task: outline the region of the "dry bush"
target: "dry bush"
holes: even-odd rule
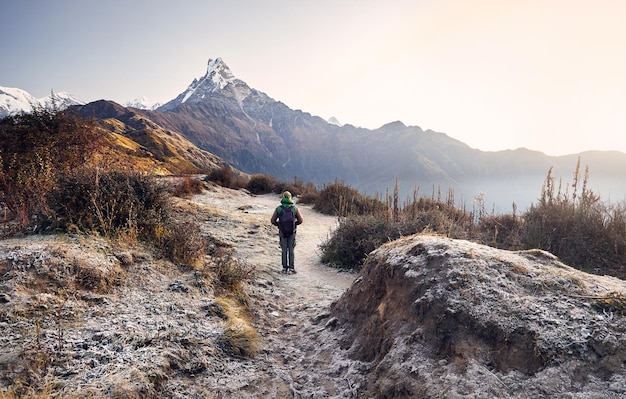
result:
[[[273,192],[278,182],[273,178],[262,174],[252,175],[245,188],[252,193],[256,195],[263,194],[267,194]]]
[[[400,233],[393,222],[388,219],[376,217],[372,215],[362,215],[341,219],[337,228],[333,233],[331,237],[320,245],[321,253],[321,261],[335,267],[353,269],[360,269],[361,266],[368,253],[385,243],[399,237]]]
[[[513,214],[504,214],[502,215],[486,215],[481,218],[478,223],[477,231],[480,236],[476,240],[488,245],[497,248],[513,250],[518,250],[524,248],[521,239],[521,231],[523,228],[523,219]]]
[[[550,252],[559,257],[563,262],[586,272],[611,275],[621,278],[626,278],[626,269],[624,259],[626,255],[626,204],[614,206],[601,201],[600,197],[587,188],[588,170],[585,171],[584,180],[580,176],[580,159],[574,174],[574,180],[571,186],[572,192],[562,192],[560,183],[558,189],[549,170],[538,205],[531,207],[524,215],[524,227],[521,234],[524,245],[528,248],[539,248]]]
[[[472,228],[472,216],[444,202],[426,198],[417,198],[400,208],[396,189],[393,195],[388,197],[387,204],[374,200],[376,205],[369,207],[353,207],[354,210],[359,209],[366,213],[360,214],[353,214],[340,219],[338,228],[333,232],[332,236],[320,246],[322,253],[322,261],[338,267],[354,269],[360,269],[368,253],[385,243],[405,236],[428,231],[454,238],[467,238]],[[333,187],[330,192],[343,198],[346,192],[349,195],[354,193],[344,187]]]
[[[351,188],[339,183],[327,186],[321,191],[315,207],[319,211],[346,217],[328,240],[321,245],[323,261],[343,267],[359,268],[368,253],[379,245],[402,236],[426,231],[444,235],[448,237],[467,239],[499,248],[514,250],[538,248],[553,253],[566,263],[584,271],[626,278],[626,204],[612,205],[603,203],[597,195],[587,188],[588,172],[581,178],[578,164],[572,185],[556,185],[549,170],[538,204],[520,216],[513,214],[491,215],[486,213],[481,201],[471,214],[453,205],[453,193],[445,200],[415,196],[410,203],[399,206],[397,184],[393,194],[386,196],[386,203],[364,197]]]
[[[223,165],[223,166],[210,172],[206,177],[206,181],[210,181],[215,183],[223,187],[234,189],[238,189],[245,188],[247,184],[247,179],[241,176],[236,174],[232,167],[228,165]]]
[[[292,187],[292,189],[298,196],[298,202],[304,204],[309,204],[314,205],[318,200],[319,196],[319,192],[315,185],[311,182],[308,182],[305,184],[300,180],[296,178]]]
[[[304,204],[313,204],[313,205],[317,202],[319,197],[319,193],[316,191],[306,191],[303,193],[298,197],[299,203]]]
[[[335,182],[335,183],[325,186],[320,192],[314,207],[318,211],[325,214],[341,216],[356,215],[387,214],[389,210],[387,205],[376,199],[371,198],[363,194],[343,183]]]
[[[109,292],[112,287],[119,286],[124,280],[125,276],[125,272],[117,265],[107,268],[82,265],[81,267],[77,267],[75,275],[75,281],[78,287],[84,290],[90,291],[101,294]]]
[[[202,193],[204,186],[203,182],[200,180],[191,176],[185,176],[182,181],[175,186],[173,190],[173,195],[177,197],[184,198],[188,198],[196,194]]]
[[[113,238],[124,232],[135,231],[138,237],[150,238],[158,227],[163,225],[169,212],[169,196],[164,185],[160,184],[154,177],[131,172],[115,171],[102,171],[90,167],[78,169],[61,177],[56,189],[51,193],[48,203],[53,215],[51,219],[53,228],[66,231],[73,225],[85,232],[96,232],[106,237]]]
[[[242,260],[233,257],[230,251],[225,250],[211,258],[211,262],[208,266],[213,278],[213,282],[217,287],[227,291],[234,292],[240,290],[243,283],[252,280],[255,276],[256,272],[256,268]]]
[[[170,197],[165,186],[152,176],[123,171],[102,171],[90,168],[81,168],[61,178],[57,189],[50,196],[50,207],[54,212],[53,228],[63,231],[69,231],[73,229],[89,233],[96,233],[118,241],[123,240],[125,244],[132,244],[141,239],[154,244],[163,256],[175,263],[195,268],[202,263],[207,247],[207,240],[202,234],[199,225],[194,221],[176,212],[171,205]]]
[[[35,107],[32,113],[24,113],[0,119],[0,201],[17,217],[22,228],[32,225],[33,230],[40,229],[38,216],[47,214],[46,198],[51,190],[55,188],[58,175],[69,171],[89,161],[103,144],[102,135],[92,122],[81,118],[69,111],[50,110],[43,107]]]
[[[174,219],[169,219],[165,225],[159,227],[154,233],[152,239],[160,249],[162,254],[168,259],[175,263],[193,268],[197,268],[204,263],[204,257],[208,248],[208,239],[202,235],[200,227],[195,221],[189,220],[184,220],[178,221]]]

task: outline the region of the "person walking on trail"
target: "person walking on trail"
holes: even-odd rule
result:
[[[295,257],[294,250],[296,243],[296,226],[302,224],[303,219],[299,210],[294,204],[290,191],[285,191],[281,197],[281,204],[275,209],[270,221],[273,225],[278,226],[279,232],[279,241],[282,252],[282,273],[296,273],[295,268]]]

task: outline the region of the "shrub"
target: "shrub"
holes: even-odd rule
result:
[[[202,193],[204,186],[202,181],[196,178],[189,176],[185,176],[182,181],[175,185],[173,192],[173,195],[182,198],[187,198],[193,196],[193,195]]]
[[[222,252],[211,258],[210,271],[213,277],[213,282],[221,289],[229,291],[236,291],[240,289],[242,284],[245,282],[253,279],[256,272],[256,268],[242,260],[233,257],[232,254],[227,251],[222,251]]]
[[[235,174],[233,168],[228,165],[224,165],[217,169],[212,171],[206,176],[206,181],[211,181],[223,187],[235,189],[238,189],[246,187],[247,182],[245,178],[241,176]]]
[[[42,107],[35,107],[32,113],[23,113],[0,120],[0,200],[11,212],[17,216],[22,227],[28,226],[32,221],[39,222],[39,216],[47,214],[46,199],[50,191],[54,189],[59,175],[70,171],[89,161],[103,144],[103,135],[91,121],[83,119],[69,111],[50,110]]]
[[[201,234],[200,226],[195,222],[191,220],[178,221],[169,217],[153,234],[150,238],[160,249],[163,256],[175,263],[189,267],[196,268],[203,264],[208,245],[208,241],[206,237]]]
[[[523,219],[512,214],[504,214],[502,215],[486,215],[481,218],[478,223],[478,235],[477,240],[484,244],[499,248],[513,250],[524,249],[521,239],[521,231],[523,228]]]
[[[387,219],[381,218],[371,215],[359,215],[349,218],[341,218],[339,225],[330,238],[320,245],[321,253],[321,261],[335,267],[353,269],[359,270],[367,254],[386,242],[393,240],[399,237],[400,233],[394,223]]]
[[[572,186],[572,194],[555,191],[555,182],[549,170],[538,204],[525,213],[522,239],[526,248],[539,248],[553,253],[566,263],[572,266],[591,273],[609,274],[622,278],[626,278],[626,272],[623,259],[626,255],[626,205],[613,206],[603,203],[597,195],[587,189],[588,171],[586,171],[580,192],[578,192],[580,180],[579,165],[577,165]]]
[[[313,208],[322,213],[340,216],[374,214],[384,214],[388,213],[389,209],[385,204],[380,201],[361,194],[356,190],[340,182],[336,182],[323,188],[320,192]]]
[[[262,174],[252,175],[246,186],[247,190],[256,195],[263,194],[267,194],[273,192],[277,182],[272,178]]]
[[[53,214],[52,227],[66,232],[72,225],[85,232],[96,232],[106,237],[113,238],[123,231],[136,230],[138,236],[148,238],[152,236],[157,228],[163,224],[167,217],[169,209],[168,193],[164,185],[158,183],[154,177],[131,172],[111,171],[102,171],[91,168],[82,168],[61,177],[56,189],[50,195],[49,206]]]

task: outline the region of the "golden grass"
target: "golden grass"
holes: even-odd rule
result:
[[[227,351],[232,356],[244,358],[249,358],[253,357],[258,353],[260,345],[260,337],[258,332],[253,326],[245,308],[232,299],[222,297],[216,299],[216,303],[221,306],[227,318],[226,325],[219,341],[223,349]]]

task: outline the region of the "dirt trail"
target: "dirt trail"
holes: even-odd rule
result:
[[[325,240],[337,223],[336,217],[321,214],[313,210],[311,205],[297,204],[305,222],[298,227],[296,249],[296,275],[283,275],[279,273],[281,269],[280,248],[278,242],[277,229],[269,223],[274,209],[279,205],[279,196],[271,194],[256,196],[240,191],[219,188],[194,197],[193,201],[200,204],[216,206],[242,218],[233,225],[224,238],[235,245],[237,256],[256,266],[263,277],[280,282],[281,288],[296,291],[307,302],[325,299],[328,294],[335,295],[344,291],[350,286],[355,276],[348,273],[341,273],[320,263],[319,258],[319,244]]]
[[[340,338],[329,326],[333,321],[330,317],[328,306],[350,287],[356,275],[332,269],[320,263],[318,247],[337,224],[336,217],[319,214],[308,205],[298,205],[305,222],[298,227],[295,259],[297,274],[284,275],[280,272],[282,268],[276,227],[270,224],[271,214],[280,201],[277,195],[253,196],[245,192],[215,188],[193,198],[194,202],[231,214],[212,222],[230,224],[228,229],[215,229],[212,234],[222,234],[221,239],[234,244],[236,256],[256,266],[259,275],[249,290],[254,303],[255,324],[262,338],[262,353],[252,361],[231,364],[237,371],[221,373],[205,382],[213,387],[215,398],[236,396],[242,398],[278,398],[355,397],[357,378],[346,378],[346,368],[352,368],[337,350]],[[208,222],[205,228],[212,228]]]

